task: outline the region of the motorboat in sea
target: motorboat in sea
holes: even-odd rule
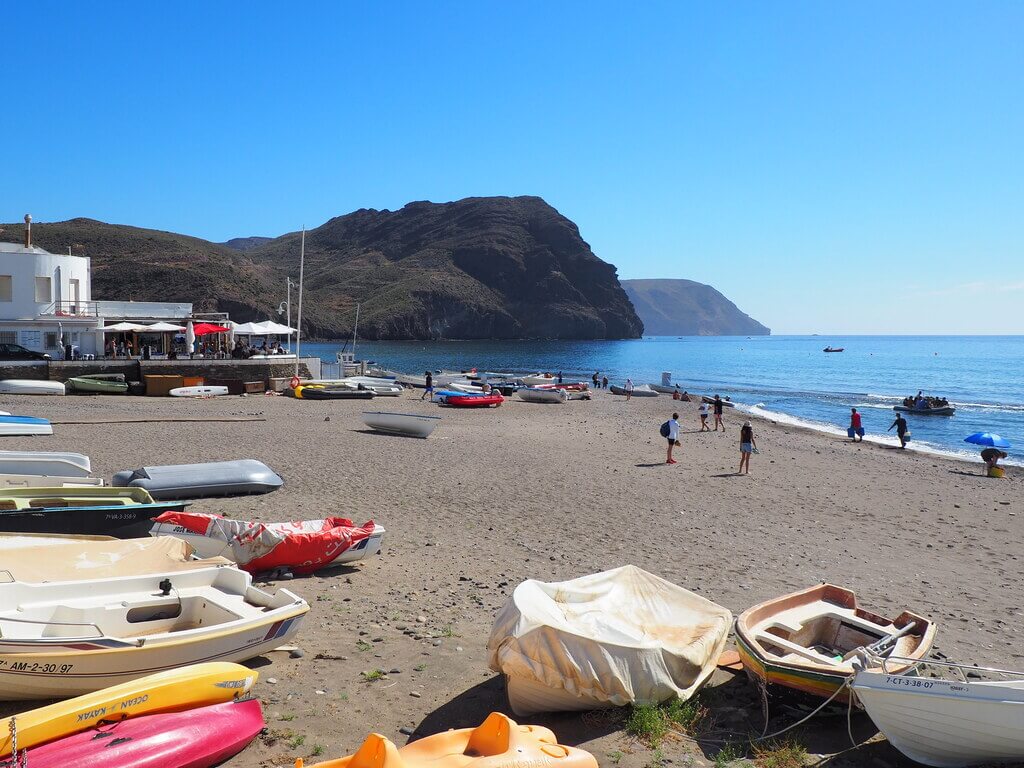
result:
[[[56,381],[25,379],[8,379],[0,381],[0,394],[9,395],[65,395],[66,389],[64,383]]]
[[[953,768],[983,764],[1024,762],[1024,672],[964,665],[934,660],[905,659],[892,656],[880,659],[864,656],[864,663],[853,678],[852,687],[857,699],[875,724],[895,748],[916,762],[940,768]],[[918,668],[917,675],[897,674],[894,670],[900,668]]]
[[[309,573],[320,569],[357,561],[380,552],[385,528],[370,521],[358,526],[347,518],[335,517],[317,520],[276,523],[261,523],[224,518],[216,515],[186,512],[170,512],[156,518],[150,532],[151,536],[172,536],[188,542],[200,557],[226,557],[248,571],[255,573],[285,567],[297,573]]]
[[[0,689],[5,699],[59,698],[86,693],[130,681],[148,673],[171,670],[209,659],[241,662],[288,643],[297,633],[310,605],[286,588],[271,593],[252,586],[252,575],[229,564],[165,574],[123,575],[99,579],[41,583],[16,582],[0,585]],[[16,550],[7,550],[4,561],[9,561]]]
[[[634,386],[632,393],[632,397],[657,397],[659,394],[648,385],[644,384]],[[617,385],[612,385],[608,388],[613,394],[620,395],[624,395],[628,393],[624,387]]]
[[[537,403],[565,403],[569,398],[566,390],[550,387],[540,388],[528,387],[519,389],[517,392],[518,397],[526,402]]]
[[[185,766],[189,768],[209,768],[220,764],[246,747],[266,726],[259,699],[249,698],[178,711],[161,712],[100,724],[89,729],[27,750],[27,764],[34,768],[98,768],[158,768],[162,766]]]
[[[816,586],[769,600],[747,609],[737,618],[735,630],[737,649],[744,668],[750,677],[765,684],[785,687],[823,698],[831,697],[848,682],[855,672],[854,661],[859,651],[866,649],[878,658],[897,657],[913,660],[905,663],[895,661],[889,666],[893,674],[904,674],[929,653],[933,645],[936,627],[932,621],[906,610],[894,619],[885,618],[860,607],[854,592],[840,586],[824,583]],[[846,701],[849,691],[842,691],[835,700]]]
[[[373,430],[390,434],[412,437],[425,438],[429,437],[441,420],[441,417],[402,413],[382,412],[363,412],[362,419],[366,425]]]
[[[146,536],[151,526],[151,519],[167,511],[182,511],[188,503],[181,501],[155,501],[144,488],[79,487],[33,488],[7,488],[0,491],[0,531],[16,533],[70,533],[108,535],[118,538],[137,538]]]
[[[20,475],[51,475],[88,477],[92,471],[89,457],[82,454],[62,452],[10,451],[0,451],[0,473]]]
[[[28,436],[49,435],[53,434],[52,426],[49,420],[42,418],[28,416],[0,415],[0,436]]]
[[[845,348],[834,348],[830,346],[823,349],[823,352],[828,353],[834,353],[843,352]]]
[[[74,377],[68,380],[67,384],[73,393],[92,394],[103,394],[120,395],[127,394],[129,387],[122,374],[112,374],[108,376],[102,375]]]
[[[509,703],[516,714],[616,707],[629,704],[654,705],[666,700],[693,696],[712,674],[729,635],[732,619],[730,611],[669,581],[634,566],[626,566],[561,582],[524,581],[518,585],[496,618],[487,646],[490,669],[505,675]]]
[[[923,407],[909,407],[902,405],[897,405],[893,407],[894,411],[919,415],[951,416],[955,414],[955,406]]]
[[[180,465],[148,466],[133,470],[124,470],[113,474],[112,485],[118,487],[136,487],[146,489],[155,500],[187,499],[265,494],[276,490],[283,486],[284,480],[264,463],[252,458],[228,461]]]
[[[248,695],[258,679],[258,673],[235,663],[221,662],[208,662],[145,676],[122,684],[20,713],[0,721],[0,758],[11,754],[15,732],[19,750],[28,749],[103,725],[109,725],[113,714],[119,720],[129,720],[160,712],[181,711],[240,699]]]

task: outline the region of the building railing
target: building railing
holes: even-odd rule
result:
[[[88,301],[53,301],[40,312],[40,316],[69,317],[100,317],[121,319],[138,318],[173,319],[183,320],[192,316],[192,304],[184,302],[145,302],[98,300]]]
[[[38,313],[42,316],[55,316],[59,317],[63,316],[78,317],[99,317],[99,302],[93,301],[56,301],[51,303],[45,308]]]

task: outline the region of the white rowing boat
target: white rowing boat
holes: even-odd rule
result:
[[[0,419],[0,436],[22,436],[53,435],[53,430],[51,424],[47,419],[25,416],[2,415]]]
[[[22,451],[0,451],[0,473],[22,475],[43,475],[88,477],[92,471],[89,457],[78,453]]]
[[[0,381],[0,394],[33,395],[65,395],[65,386],[62,382],[43,380],[7,379]]]
[[[941,768],[1024,761],[1024,673],[931,661],[924,662],[929,667],[955,679],[940,679],[887,673],[885,667],[916,660],[891,658],[882,660],[865,658],[874,668],[861,668],[853,679],[852,686],[856,696],[874,723],[896,749],[917,762]]]
[[[252,587],[251,575],[228,564],[189,570],[140,576],[124,575],[99,579],[41,583],[16,582],[0,585],[0,688],[5,699],[64,698],[115,685],[149,674],[208,660],[245,661],[289,642],[294,637],[309,606],[306,602],[285,588],[272,593]],[[38,559],[36,549],[5,550],[5,565],[19,552]]]
[[[48,488],[71,487],[103,486],[105,481],[101,478],[37,475],[0,474],[0,489],[19,488]]]
[[[205,385],[201,386],[180,387],[169,390],[169,395],[173,397],[207,397],[224,396],[229,393],[228,387],[224,386],[213,386]]]
[[[387,433],[420,438],[427,438],[434,430],[440,421],[442,417],[414,414],[379,412],[363,412],[362,417],[365,424],[374,430]]]
[[[521,388],[517,390],[517,394],[523,401],[534,403],[563,403],[567,401],[568,395],[564,390],[558,389]]]

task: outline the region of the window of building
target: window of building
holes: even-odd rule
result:
[[[12,275],[0,275],[0,302],[9,302],[13,301]]]
[[[18,340],[16,331],[0,331],[0,344],[16,344]]]
[[[55,332],[45,332],[45,347],[48,349],[56,349],[58,346],[58,334]]]
[[[52,301],[51,282],[51,278],[47,277],[40,277],[38,275],[35,279],[35,303],[47,303]]]

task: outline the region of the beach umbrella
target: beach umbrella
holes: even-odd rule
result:
[[[984,432],[979,432],[971,435],[965,438],[963,442],[984,446],[988,446],[1000,448],[1010,448],[1011,446],[1008,440],[1001,437],[997,434]]]
[[[227,333],[230,329],[227,327],[211,323],[205,322],[196,323],[194,324],[190,322],[190,328],[195,337],[218,333]]]
[[[194,351],[196,337],[193,320],[189,320],[187,324],[186,333],[186,343],[190,356]]]
[[[165,322],[158,322],[145,327],[144,329],[149,332],[181,332],[186,330],[184,326],[177,325]]]
[[[148,329],[147,326],[126,322],[122,322],[104,327],[104,333],[120,333],[144,331]]]

